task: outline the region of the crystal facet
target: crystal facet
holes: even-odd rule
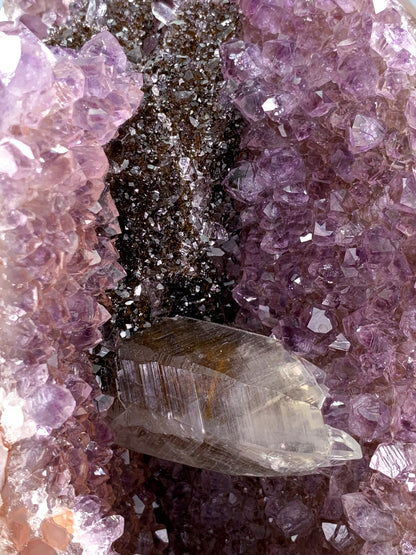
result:
[[[362,457],[359,445],[343,431],[326,425],[320,410],[326,396],[315,378],[313,365],[285,351],[281,343],[271,338],[216,324],[185,318],[163,320],[134,339],[122,345],[119,351],[118,383],[120,404],[113,411],[111,424],[117,443],[137,451],[194,466],[231,474],[264,476],[314,473],[319,468]]]

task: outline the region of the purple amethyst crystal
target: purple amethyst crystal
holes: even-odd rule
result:
[[[137,108],[141,99],[141,76],[128,70],[126,56],[115,38],[105,31],[94,37],[78,52],[46,47],[22,22],[25,18],[18,22],[0,22],[0,90],[2,113],[0,120],[0,257],[2,265],[0,311],[1,346],[0,351],[0,396],[1,414],[0,483],[2,487],[2,501],[0,552],[34,554],[111,552],[111,543],[123,533],[122,516],[104,516],[109,495],[106,465],[111,457],[110,434],[101,432],[104,426],[94,406],[93,396],[97,394],[89,362],[83,351],[100,342],[99,326],[111,316],[96,297],[114,285],[123,274],[111,238],[117,231],[117,212],[104,189],[103,179],[109,164],[101,146],[115,135],[117,129]],[[32,23],[46,6],[23,3]],[[97,233],[96,225],[105,231]]]
[[[365,495],[359,492],[344,495],[342,499],[344,510],[352,529],[362,538],[367,541],[372,542],[382,541],[381,542],[394,540],[398,534],[398,530],[393,518],[392,514],[382,510],[368,501]]]
[[[299,500],[293,500],[286,504],[278,513],[276,517],[276,522],[283,532],[286,537],[290,537],[299,534],[304,535],[308,532],[312,526],[314,519],[311,509]]]
[[[416,100],[416,25],[402,5],[394,0],[329,0],[280,2],[241,0],[240,5],[245,18],[242,37],[223,46],[223,69],[231,99],[249,124],[242,138],[242,159],[225,181],[227,191],[239,204],[241,227],[241,275],[233,294],[241,308],[237,321],[244,327],[276,336],[292,350],[324,368],[330,397],[328,420],[356,436],[363,446],[365,469],[353,463],[362,473],[361,481],[347,479],[347,469],[337,472],[324,501],[324,519],[332,512],[334,523],[323,521],[320,539],[341,552],[363,546],[363,553],[414,553],[414,498],[408,494],[413,488],[416,455],[411,447],[416,437],[415,326],[416,300],[414,289],[416,274],[415,252],[416,216],[415,158]],[[382,496],[378,478],[389,481]]]
[[[46,38],[49,27],[56,24],[60,25],[64,23],[69,14],[69,0],[5,0],[3,7],[7,20],[19,20],[39,38]]]

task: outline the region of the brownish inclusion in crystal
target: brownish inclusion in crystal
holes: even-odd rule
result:
[[[194,466],[231,474],[261,476],[310,474],[322,467],[335,465],[361,457],[360,447],[347,433],[324,424],[321,408],[326,395],[314,376],[315,366],[288,352],[275,339],[212,323],[185,318],[163,320],[122,345],[118,352],[118,377],[119,399],[110,416],[117,443],[139,452]]]

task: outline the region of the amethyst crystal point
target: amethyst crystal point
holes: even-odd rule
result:
[[[265,476],[313,473],[322,468],[362,457],[359,445],[343,431],[324,424],[321,409],[325,397],[312,372],[313,366],[284,350],[281,343],[271,338],[211,323],[185,318],[164,320],[122,345],[118,351],[119,367],[117,376],[120,406],[113,414],[111,423],[116,443],[137,451],[194,466],[231,474]]]
[[[379,507],[368,500],[363,493],[355,493],[347,494],[342,497],[343,507],[351,527],[361,538],[370,542],[382,541],[383,542],[395,539],[398,535],[398,530],[393,517],[389,512],[383,510]]]
[[[0,450],[1,516],[0,553],[78,553],[110,553],[113,541],[121,535],[124,526],[122,516],[105,516],[107,499],[111,497],[106,466],[111,457],[108,434],[100,432],[105,426],[96,411],[93,400],[98,388],[92,375],[91,365],[83,351],[97,344],[101,337],[98,327],[111,316],[96,300],[123,275],[111,238],[114,234],[117,211],[105,193],[103,179],[109,166],[101,145],[115,135],[118,126],[137,108],[141,98],[141,76],[127,70],[124,52],[113,36],[106,32],[98,34],[78,52],[47,47],[22,23],[0,22],[0,256],[2,271],[0,278]],[[33,7],[41,11],[46,2],[33,2]]]

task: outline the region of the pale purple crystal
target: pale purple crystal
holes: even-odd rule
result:
[[[50,428],[58,428],[72,416],[76,405],[75,400],[68,389],[56,384],[39,386],[34,393],[29,398],[27,404],[27,410],[30,415],[38,425]]]
[[[115,38],[105,31],[92,38],[79,52],[46,47],[22,22],[26,22],[42,34],[42,23],[60,21],[58,11],[67,7],[65,3],[5,3],[5,12],[21,20],[0,22],[0,91],[2,114],[0,121],[0,258],[2,262],[0,310],[1,351],[0,362],[1,445],[0,454],[0,481],[3,485],[0,548],[1,553],[23,553],[90,552],[110,553],[113,541],[123,533],[122,516],[104,516],[109,475],[106,466],[113,452],[107,447],[111,439],[97,413],[94,397],[98,392],[85,351],[102,339],[98,327],[111,316],[96,298],[123,276],[111,237],[119,231],[115,205],[104,190],[103,179],[108,169],[108,161],[101,146],[115,135],[117,129],[137,108],[141,99],[141,76],[128,70],[126,56]],[[81,503],[83,491],[96,491],[87,508]]]
[[[349,420],[349,428],[353,433],[367,441],[379,440],[389,436],[389,428],[391,417],[390,408],[375,395],[367,394],[361,394],[351,397]]]
[[[19,20],[38,37],[45,38],[50,27],[55,24],[60,25],[64,23],[69,14],[69,8],[70,0],[5,0],[3,7],[7,20]]]
[[[352,152],[364,152],[372,149],[378,146],[383,140],[385,133],[385,127],[383,123],[377,119],[365,116],[361,114],[357,114],[350,130],[350,143]]]
[[[370,542],[383,542],[390,541],[397,538],[398,534],[398,530],[392,515],[388,512],[384,511],[371,502],[361,493],[346,494],[342,498],[343,506],[351,528],[363,539]]]

